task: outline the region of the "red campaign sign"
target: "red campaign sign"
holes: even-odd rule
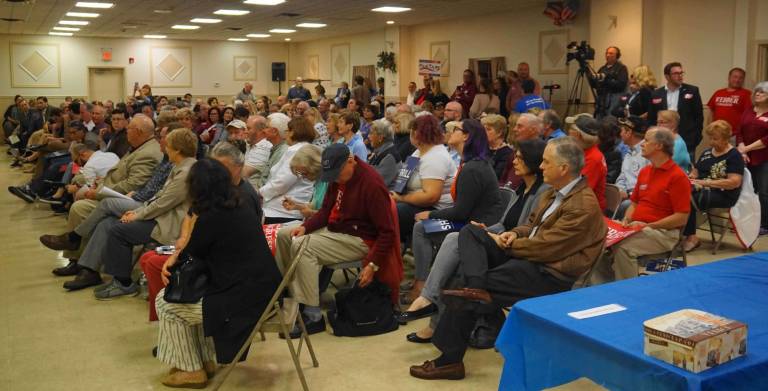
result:
[[[639,226],[627,227],[623,227],[621,222],[605,217],[604,218],[608,228],[606,236],[606,248],[610,247],[643,229]]]
[[[271,251],[273,256],[275,255],[276,251],[276,246],[277,236],[278,232],[282,226],[282,224],[270,224],[268,225],[263,225],[263,230],[269,247]]]
[[[419,59],[419,70],[418,74],[420,75],[437,76],[441,76],[441,71],[442,65],[440,61],[432,60],[425,60]]]

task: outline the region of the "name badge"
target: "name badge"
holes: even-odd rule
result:
[[[758,117],[759,120],[763,122],[768,122],[768,117]]]
[[[662,98],[654,98],[652,101],[653,104],[660,104],[662,102]]]
[[[647,190],[648,185],[646,184],[642,184],[639,186],[639,190],[643,190],[641,191]]]
[[[689,93],[687,94],[685,94],[684,98],[687,99],[691,99],[693,98],[693,94]]]

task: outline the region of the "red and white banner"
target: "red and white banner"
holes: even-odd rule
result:
[[[271,251],[273,256],[275,255],[276,251],[276,244],[278,231],[282,228],[282,224],[271,224],[267,225],[263,225],[263,229],[267,243]]]
[[[639,226],[628,227],[624,227],[621,222],[604,217],[608,230],[606,236],[606,248],[609,248],[617,243],[638,232],[643,228]]]
[[[420,59],[418,66],[418,75],[437,76],[441,76],[441,71],[442,65],[440,61],[432,60],[428,60]]]

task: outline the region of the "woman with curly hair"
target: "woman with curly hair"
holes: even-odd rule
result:
[[[633,70],[630,76],[630,81],[629,85],[630,93],[621,98],[623,105],[619,108],[627,114],[625,115],[619,115],[619,117],[623,117],[627,115],[634,115],[647,119],[648,109],[650,105],[651,95],[652,91],[656,88],[657,82],[652,72],[648,66],[644,65],[640,65]]]

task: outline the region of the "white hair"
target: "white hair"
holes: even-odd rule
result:
[[[290,121],[290,117],[285,114],[281,113],[271,113],[267,118],[268,127],[273,127],[277,129],[281,137],[283,138],[287,137],[285,135],[288,129],[288,122]]]

